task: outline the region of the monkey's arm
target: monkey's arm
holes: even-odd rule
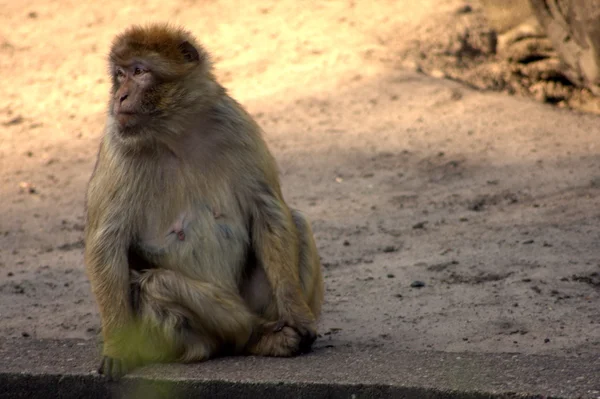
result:
[[[252,222],[252,244],[258,260],[263,267],[273,291],[279,315],[281,321],[293,328],[301,335],[303,344],[311,345],[316,336],[316,325],[315,318],[305,300],[302,292],[299,273],[299,241],[290,210],[281,197],[281,194],[271,189],[271,185],[264,185],[256,195],[255,209]]]
[[[130,293],[129,270],[127,256],[127,239],[124,231],[117,228],[111,228],[111,223],[99,223],[93,221],[89,223],[86,236],[85,261],[91,284],[92,289],[99,307],[102,324],[102,332],[104,340],[103,349],[103,360],[99,371],[111,378],[118,378],[128,370],[126,363],[134,359],[134,353],[128,353],[132,346],[127,344],[128,338],[133,331],[133,314],[130,302]],[[113,226],[122,225],[114,221]]]

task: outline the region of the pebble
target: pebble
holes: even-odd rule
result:
[[[473,9],[472,9],[471,5],[467,4],[464,4],[456,9],[455,12],[455,13],[459,15],[462,14],[466,14],[471,13]]]
[[[425,228],[425,224],[427,224],[427,221],[421,221],[423,222],[419,222],[412,226],[413,229],[423,229]]]
[[[425,283],[422,281],[416,280],[412,282],[411,285],[412,288],[421,288],[425,286]]]
[[[438,69],[435,69],[430,72],[430,76],[439,79],[443,79],[447,77],[447,74],[444,72]]]

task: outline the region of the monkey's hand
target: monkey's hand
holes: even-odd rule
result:
[[[109,381],[116,381],[129,372],[138,366],[135,362],[127,361],[123,359],[120,359],[107,356],[104,356],[98,369],[98,373],[105,376]]]

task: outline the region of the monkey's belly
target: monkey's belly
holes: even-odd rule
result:
[[[155,267],[163,268],[178,271],[192,278],[213,280],[218,279],[223,273],[236,274],[240,272],[249,242],[248,232],[243,224],[231,219],[209,217],[202,215],[181,214],[167,229],[148,229],[155,232],[142,235],[136,246],[140,255]]]

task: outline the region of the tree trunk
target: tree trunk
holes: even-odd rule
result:
[[[576,85],[587,87],[596,95],[600,95],[600,0],[529,0],[532,9],[538,20],[546,32],[565,67],[565,74]]]

